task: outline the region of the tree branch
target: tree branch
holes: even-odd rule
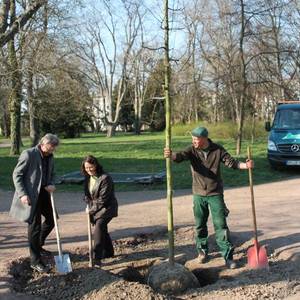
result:
[[[33,16],[44,4],[46,4],[47,0],[32,0],[27,9],[20,15],[15,20],[10,26],[10,27],[7,31],[7,21],[9,4],[7,4],[7,1],[3,1],[1,14],[0,15],[0,47],[2,47],[16,35],[19,31]]]

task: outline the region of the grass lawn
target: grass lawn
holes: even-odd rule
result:
[[[70,172],[79,170],[81,162],[84,156],[91,154],[97,157],[107,172],[158,172],[165,169],[165,161],[162,156],[164,145],[164,134],[160,133],[145,133],[140,136],[134,136],[131,134],[126,134],[118,135],[112,138],[107,138],[103,135],[85,134],[81,138],[71,139],[64,139],[55,154],[55,161],[56,173],[58,176]],[[254,184],[264,183],[289,178],[299,174],[299,170],[294,169],[275,171],[270,168],[266,156],[266,139],[258,140],[252,145],[253,149],[253,157],[255,161],[254,180]],[[12,172],[17,160],[17,156],[13,157],[9,156],[9,148],[0,148],[0,188],[7,190],[13,189],[11,177]],[[174,162],[173,167],[174,189],[182,189],[191,187],[191,179],[189,161],[178,164]],[[225,187],[233,187],[248,185],[248,172],[245,170],[234,170],[224,167],[222,170]],[[116,191],[138,190],[165,189],[165,184],[152,185],[148,186],[135,184],[116,184]],[[184,136],[173,136],[172,147],[174,151],[183,149],[191,143],[190,137]],[[235,154],[235,141],[227,139],[214,139],[214,141],[223,145],[231,154]],[[82,187],[77,185],[59,185],[58,190],[82,190]],[[243,155],[239,158],[243,161],[246,159],[246,148],[249,142],[244,140],[242,151]],[[22,150],[29,147],[29,138],[23,138],[24,146]],[[0,143],[4,143],[3,138]]]

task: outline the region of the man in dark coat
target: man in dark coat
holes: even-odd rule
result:
[[[31,264],[31,268],[40,272],[47,272],[48,268],[44,264],[41,259],[41,255],[48,255],[52,253],[42,248],[45,242],[45,240],[52,230],[54,226],[54,222],[51,203],[50,194],[54,192],[55,188],[54,183],[54,170],[53,153],[59,144],[59,140],[56,135],[48,133],[41,140],[37,146],[23,151],[13,172],[13,180],[15,188],[15,192],[10,211],[11,216],[21,221],[28,223],[28,236]],[[42,214],[45,219],[42,225],[41,218]]]
[[[230,240],[229,233],[229,229],[227,225],[226,218],[229,212],[225,204],[223,194],[223,182],[221,176],[220,164],[222,163],[229,168],[238,169],[244,169],[253,168],[254,164],[253,161],[240,162],[232,157],[222,146],[214,143],[208,137],[208,130],[204,127],[197,127],[192,132],[192,145],[183,151],[172,153],[171,149],[164,148],[164,156],[169,157],[176,162],[181,162],[185,160],[189,160],[191,164],[192,177],[193,181],[193,208],[195,221],[196,237],[196,244],[199,262],[202,263],[207,260],[208,250],[208,234],[207,223],[210,210],[215,231],[216,241],[222,255],[225,260],[226,266],[230,268],[235,268],[236,264],[233,260],[233,246]]]

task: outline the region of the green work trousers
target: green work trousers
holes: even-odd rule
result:
[[[212,219],[215,232],[216,242],[224,259],[232,259],[233,253],[233,247],[230,241],[229,230],[226,222],[226,218],[228,214],[228,210],[224,202],[223,195],[203,196],[197,195],[193,195],[193,208],[195,220],[196,242],[197,251],[200,252],[202,249],[207,255],[208,251],[208,232],[207,223],[209,215],[209,210],[211,211]]]

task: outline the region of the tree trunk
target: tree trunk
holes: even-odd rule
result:
[[[29,119],[30,131],[31,145],[34,146],[38,144],[39,138],[38,120],[36,117],[36,107],[34,101],[35,103],[33,92],[33,75],[31,71],[30,70],[28,75],[27,82],[27,87],[28,107]]]
[[[140,135],[141,133],[141,125],[139,117],[136,115],[135,118],[134,125],[134,129],[135,135]]]
[[[241,115],[240,115],[238,119],[238,125],[237,123],[238,127],[237,133],[236,146],[236,155],[240,155],[241,151],[242,141],[243,129],[244,121],[244,117]],[[243,113],[241,112],[242,115]]]
[[[7,103],[6,100],[5,100],[2,107],[3,111],[3,116],[1,127],[3,137],[4,135],[7,138],[11,137],[10,136],[10,127],[9,112],[7,107]]]
[[[9,99],[9,104],[11,127],[11,147],[10,154],[15,155],[20,153],[21,128],[20,123],[21,125],[21,76],[18,67],[18,63],[16,54],[15,43],[14,38],[9,41],[8,46],[8,53],[10,69],[11,89],[11,93]],[[15,1],[11,0],[10,8],[11,12],[11,17],[13,21],[15,17]]]
[[[107,135],[105,136],[110,137],[111,137],[115,136],[116,126],[115,124],[108,124],[106,125],[107,129]]]
[[[9,99],[10,115],[10,120],[11,124],[10,125],[11,147],[10,154],[15,155],[20,153],[20,148],[21,130],[20,126],[21,118],[21,89],[20,76],[17,65],[15,53],[14,41],[13,40],[9,42],[9,53],[12,70],[11,71],[11,94]]]
[[[140,131],[141,126],[140,123],[141,119],[140,108],[141,105],[140,100],[137,89],[139,87],[136,87],[134,103],[134,130],[136,135],[140,135],[141,132]]]
[[[252,116],[251,133],[251,144],[255,143],[254,142],[255,136],[256,120],[256,115],[254,112]]]

